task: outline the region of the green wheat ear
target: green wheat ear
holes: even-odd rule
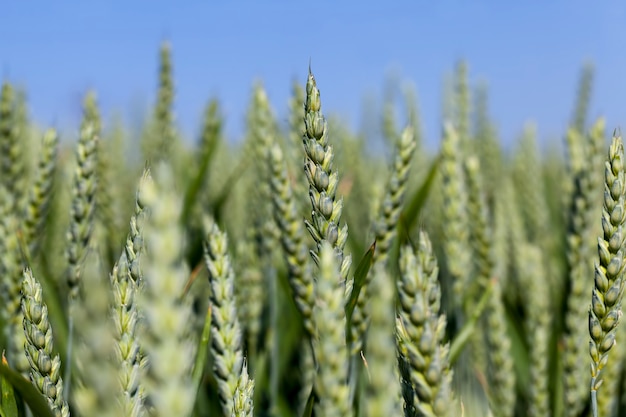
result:
[[[254,417],[254,412],[253,396],[254,394],[254,380],[249,377],[246,363],[244,362],[233,400],[233,404],[234,402],[232,417]]]
[[[23,134],[20,130],[16,106],[15,93],[12,85],[4,81],[0,93],[0,181],[14,198],[15,209],[21,209],[24,191],[25,168],[23,150]]]
[[[271,194],[274,218],[280,230],[280,239],[288,269],[288,278],[297,308],[302,315],[305,328],[311,337],[314,336],[314,324],[311,316],[315,301],[314,294],[314,283],[308,259],[308,249],[305,242],[305,231],[299,216],[293,192],[287,177],[287,166],[280,146],[275,143],[270,151],[269,166],[271,173]]]
[[[376,250],[374,254],[374,262],[387,267],[387,261],[393,242],[396,238],[397,226],[402,208],[414,152],[416,145],[413,127],[406,127],[398,138],[396,154],[391,169],[391,173],[383,200],[380,207],[378,217],[374,225],[374,231],[376,239]],[[373,274],[367,274],[365,283],[361,289],[351,319],[352,342],[351,351],[354,355],[361,350],[363,337],[366,333],[369,321],[369,313],[366,307],[369,292],[368,287]]]
[[[442,182],[443,210],[441,214],[443,222],[444,253],[448,271],[453,283],[454,299],[458,306],[464,306],[463,289],[467,287],[470,277],[468,272],[471,268],[471,252],[469,248],[469,242],[467,214],[467,193],[462,166],[462,154],[460,138],[455,129],[450,123],[445,123],[443,130],[443,137],[441,147],[441,162],[440,166]]]
[[[174,147],[174,143],[176,139],[176,133],[174,129],[174,114],[172,109],[174,98],[174,88],[172,63],[171,54],[171,46],[168,42],[164,42],[161,46],[159,52],[159,70],[158,95],[151,123],[150,129],[142,139],[141,148],[145,159],[154,163],[164,160],[172,160],[172,155],[170,154]]]
[[[368,365],[369,383],[366,387],[364,399],[365,405],[364,410],[366,416],[375,417],[401,415],[401,389],[397,364],[395,326],[396,322],[395,305],[395,279],[386,269],[383,263],[374,265],[373,276],[368,306],[369,310],[370,324],[367,335],[367,350],[366,357]]]
[[[484,185],[487,201],[487,205],[489,209],[493,210],[495,203],[497,190],[501,187],[502,179],[505,174],[504,157],[504,152],[499,141],[496,127],[489,114],[489,96],[488,89],[486,84],[481,84],[476,88],[475,99],[475,119],[474,140],[476,144],[476,153],[480,160],[482,179]]]
[[[12,366],[25,376],[30,368],[23,351],[24,339],[22,328],[23,315],[20,308],[21,298],[20,290],[23,268],[20,251],[20,243],[18,237],[18,218],[13,211],[14,198],[8,192],[4,185],[0,184],[0,251],[1,255],[0,260],[0,294],[2,302],[2,306],[0,310],[3,336],[8,340],[8,347],[7,357]]]
[[[467,62],[462,60],[457,63],[454,82],[455,104],[455,122],[460,140],[461,145],[461,149],[465,154],[469,151],[470,141],[469,143],[470,133],[469,129],[470,125],[470,100],[469,75],[469,70]]]
[[[140,380],[140,375],[145,369],[147,362],[144,354],[140,352],[138,336],[140,319],[140,314],[137,299],[141,291],[143,278],[140,266],[140,260],[143,249],[143,227],[146,215],[145,208],[145,202],[141,199],[144,187],[152,181],[149,171],[145,169],[137,187],[135,209],[130,221],[130,228],[124,248],[110,275],[110,279],[113,296],[113,302],[111,308],[111,315],[114,324],[115,354],[114,361],[119,370],[119,380],[118,393],[121,411],[124,416],[133,416],[143,413],[145,389]]]
[[[321,102],[320,93],[313,74],[309,71],[306,87],[305,112],[305,133],[303,137],[304,150],[306,155],[304,169],[309,185],[309,195],[312,207],[311,221],[305,220],[306,227],[317,245],[317,251],[310,252],[318,265],[322,242],[329,242],[338,256],[342,282],[347,280],[351,262],[351,256],[343,254],[348,235],[347,225],[340,226],[344,200],[336,198],[338,182],[338,174],[333,165],[334,154],[332,146],[329,142],[327,121],[321,111]]]
[[[529,346],[530,358],[529,370],[531,382],[529,388],[528,416],[533,417],[541,417],[550,415],[549,365],[550,365],[549,345],[550,333],[552,325],[552,315],[550,309],[549,287],[545,279],[545,274],[543,266],[543,255],[539,247],[530,244],[522,243],[518,256],[522,267],[519,271],[521,283],[524,287],[524,296],[528,303],[527,314],[525,329]]]
[[[97,190],[96,168],[97,162],[97,145],[100,134],[100,123],[94,95],[90,93],[85,97],[84,108],[84,115],[80,131],[80,135],[76,150],[76,160],[77,164],[75,170],[72,190],[71,221],[68,233],[69,240],[66,253],[68,264],[67,281],[69,288],[69,295],[71,299],[76,299],[79,295],[80,270],[93,229],[95,205]]]
[[[214,360],[214,374],[217,381],[217,389],[223,413],[227,416],[237,412],[241,416],[241,410],[236,410],[235,405],[240,403],[241,395],[253,389],[246,380],[247,372],[243,367],[244,361],[241,325],[238,318],[234,294],[235,277],[228,250],[228,243],[226,234],[222,232],[211,218],[206,218],[204,227],[206,234],[204,246],[204,256],[206,265],[209,272],[209,281],[211,289],[210,298],[212,309],[211,338],[211,350]],[[246,410],[243,405],[241,409]]]
[[[598,240],[598,251],[599,261],[595,267],[594,285],[589,313],[589,331],[591,338],[589,345],[592,360],[591,369],[591,385],[592,407],[595,417],[597,416],[597,392],[602,383],[603,370],[607,366],[609,353],[616,342],[615,337],[617,327],[622,313],[621,304],[625,286],[624,269],[626,265],[625,248],[624,243],[626,239],[624,232],[626,225],[626,179],[624,169],[624,149],[621,136],[615,132],[605,165],[605,183],[604,204],[602,216],[602,223],[603,235]]]
[[[582,165],[571,173],[573,188],[570,193],[569,228],[567,235],[567,250],[569,271],[568,282],[567,312],[565,316],[565,334],[563,340],[565,347],[563,354],[565,408],[567,417],[578,416],[588,401],[589,393],[586,386],[579,381],[587,375],[588,370],[580,366],[587,356],[586,346],[580,344],[580,340],[585,338],[588,329],[579,325],[588,316],[588,281],[593,272],[595,246],[594,241],[601,231],[597,219],[601,212],[601,206],[597,203],[601,197],[603,179],[599,168],[604,159],[603,140],[603,121],[594,125],[585,142],[581,142],[586,159],[581,159]],[[571,127],[568,135],[578,135]]]
[[[351,410],[349,397],[348,372],[348,352],[345,341],[346,317],[344,307],[344,288],[340,281],[339,257],[337,253],[327,240],[320,243],[319,268],[319,273],[317,277],[316,294],[316,303],[312,314],[316,325],[316,337],[313,343],[314,352],[317,365],[317,373],[314,384],[315,392],[320,400],[316,407],[316,415],[325,416],[351,416]]]
[[[43,300],[43,293],[40,283],[33,277],[31,269],[24,270],[22,286],[22,302],[21,306],[24,317],[23,326],[26,337],[25,350],[31,368],[30,373],[30,379],[37,389],[46,399],[56,417],[69,417],[70,413],[67,402],[64,397],[63,382],[60,374],[61,362],[58,354],[54,356],[53,336],[52,329],[48,317],[48,309]]]
[[[184,416],[192,411],[196,392],[192,385],[191,373],[196,347],[195,338],[189,327],[193,314],[190,297],[182,297],[189,274],[183,253],[184,232],[180,223],[180,215],[182,211],[182,198],[174,186],[174,177],[169,165],[161,163],[152,170],[154,181],[144,183],[139,197],[145,204],[147,214],[144,232],[144,251],[141,256],[143,279],[143,286],[138,301],[138,306],[144,319],[139,340],[140,349],[147,356],[148,364],[143,381],[148,399],[154,408],[150,415],[159,416]]]
[[[54,173],[57,163],[58,135],[54,129],[48,129],[43,136],[42,142],[41,153],[35,173],[34,181],[31,186],[30,192],[25,209],[23,230],[25,243],[28,245],[29,253],[31,259],[37,255],[43,239],[39,236],[43,231],[45,223],[47,219],[49,205],[52,198],[52,192]]]
[[[109,310],[113,296],[106,275],[101,258],[93,245],[89,249],[85,261],[81,283],[83,297],[81,302],[75,308],[75,327],[74,348],[75,370],[76,382],[72,390],[72,403],[81,415],[97,415],[103,417],[110,417],[119,416],[120,411],[117,401],[110,401],[117,393],[118,382],[120,378],[119,369],[113,361],[115,350],[114,328],[113,323],[109,318]]]
[[[591,101],[591,95],[593,87],[594,77],[594,66],[590,63],[585,63],[581,71],[578,88],[575,106],[571,123],[574,129],[580,134],[584,134],[586,127],[589,106]]]
[[[418,247],[416,252],[407,246],[402,247],[399,260],[400,276],[397,281],[398,299],[397,341],[403,385],[402,393],[405,401],[405,415],[420,415],[434,417],[448,416],[452,408],[452,374],[449,361],[449,346],[445,341],[446,315],[440,311],[441,299],[441,292],[437,277],[439,270],[427,232],[421,231],[419,236]]]

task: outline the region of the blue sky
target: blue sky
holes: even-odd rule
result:
[[[295,79],[304,82],[310,58],[321,92],[325,112],[339,114],[355,128],[361,125],[365,97],[381,99],[388,76],[395,73],[416,86],[427,143],[436,147],[439,140],[443,78],[461,57],[469,63],[471,81],[487,80],[490,90],[491,110],[503,140],[509,143],[517,137],[525,121],[535,121],[543,139],[559,140],[570,117],[581,65],[588,59],[595,63],[596,73],[591,116],[606,115],[609,129],[624,125],[626,118],[626,3],[615,0],[597,2],[564,0],[516,2],[486,1],[320,1],[314,2],[288,1],[118,1],[5,1],[1,8],[0,43],[0,77],[27,87],[32,117],[42,125],[55,125],[71,133],[80,121],[80,101],[87,88],[96,89],[105,117],[120,112],[129,124],[147,110],[156,93],[158,48],[163,39],[172,42],[176,88],[176,120],[191,139],[197,134],[203,109],[210,96],[221,99],[230,137],[240,135],[253,81],[262,80],[278,115],[285,120],[291,83]]]

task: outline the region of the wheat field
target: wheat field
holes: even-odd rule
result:
[[[184,138],[174,117],[175,84],[171,46],[164,43],[159,52],[157,101],[139,136],[115,121],[101,120],[96,91],[85,94],[82,121],[74,137],[62,138],[57,131],[30,119],[24,93],[5,79],[0,96],[0,257],[1,313],[0,417],[35,416],[233,416],[326,417],[450,416],[539,417],[626,416],[626,335],[620,323],[626,259],[626,184],[622,136],[601,118],[589,120],[588,109],[593,89],[593,66],[583,66],[569,127],[561,136],[562,148],[542,145],[535,125],[527,124],[509,151],[503,146],[490,113],[486,87],[470,85],[467,62],[457,62],[435,152],[425,146],[415,90],[403,90],[401,99],[382,103],[379,123],[386,151],[373,151],[363,135],[325,112],[324,83],[309,66],[308,77],[293,84],[288,113],[279,115],[260,81],[251,87],[244,139],[237,143],[225,139],[223,111],[217,98],[208,101],[199,138]]]

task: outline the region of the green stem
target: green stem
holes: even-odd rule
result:
[[[591,396],[592,416],[594,417],[598,417],[597,393],[596,389],[592,388],[591,392]],[[596,378],[592,378],[591,385],[593,387],[595,383]]]
[[[456,362],[466,344],[470,339],[475,329],[476,325],[486,306],[488,301],[492,294],[493,284],[491,281],[475,308],[471,317],[463,326],[451,344],[449,358],[451,367]]]

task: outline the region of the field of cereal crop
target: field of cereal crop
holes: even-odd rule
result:
[[[206,105],[200,138],[186,141],[177,129],[172,110],[176,84],[171,46],[165,43],[159,52],[157,100],[139,136],[101,118],[96,91],[85,94],[78,136],[61,142],[54,128],[40,130],[28,116],[28,104],[18,88],[5,79],[0,96],[0,251],[1,317],[0,416],[281,416],[495,416],[626,416],[626,334],[620,322],[626,260],[626,183],[621,132],[587,115],[593,88],[593,67],[583,66],[568,129],[561,133],[566,152],[539,152],[536,128],[529,124],[509,151],[502,146],[489,111],[487,89],[470,84],[466,62],[456,64],[436,152],[426,150],[414,91],[404,89],[400,100],[385,102],[379,118],[387,152],[372,153],[361,134],[326,114],[325,79],[315,77],[315,66],[293,85],[289,113],[278,116],[261,82],[250,90],[244,139],[237,144],[225,140],[223,111],[217,98]],[[131,160],[124,152],[130,142],[140,143],[141,157]]]

